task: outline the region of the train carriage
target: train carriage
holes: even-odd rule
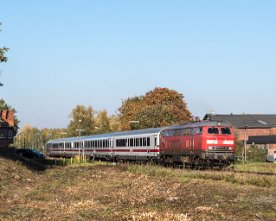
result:
[[[162,129],[160,128],[152,128],[154,129],[149,129],[130,131],[105,134],[94,135],[81,137],[65,138],[58,139],[50,141],[46,144],[46,149],[49,156],[61,156],[68,157],[80,155],[84,155],[93,158],[117,159],[128,160],[157,160],[159,157],[159,134]]]

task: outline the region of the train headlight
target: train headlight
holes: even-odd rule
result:
[[[228,147],[228,150],[232,150],[232,147]]]
[[[213,146],[209,146],[208,149],[210,150],[214,150],[214,147]]]

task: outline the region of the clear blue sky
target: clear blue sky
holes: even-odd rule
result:
[[[123,99],[144,93],[157,87],[167,87],[183,94],[190,110],[193,115],[202,117],[212,110],[219,114],[261,113],[263,114],[276,113],[276,1],[272,0],[170,0],[112,0],[24,0],[0,0],[0,20],[2,24],[0,35],[0,47],[10,47],[8,63],[0,63],[1,81],[5,86],[0,88],[0,96],[18,111],[17,115],[21,121],[20,128],[27,124],[41,128],[45,127],[52,128],[66,127],[69,122],[69,114],[77,104],[90,105],[96,110],[106,109],[111,114],[119,108]]]

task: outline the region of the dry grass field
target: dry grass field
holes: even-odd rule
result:
[[[227,171],[192,171],[147,165],[113,165],[105,163],[87,163],[62,166],[39,167],[38,163],[14,157],[0,156],[0,220],[131,220],[135,221],[140,220],[221,220],[276,220],[276,175],[263,175],[231,172]],[[276,164],[267,164],[272,170],[276,171]]]

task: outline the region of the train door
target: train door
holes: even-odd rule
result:
[[[159,152],[159,137],[160,136],[156,135],[154,137],[153,147],[154,151],[154,156],[158,156]]]
[[[80,141],[79,144],[79,157],[83,159],[84,160],[85,153],[84,148],[84,141]]]
[[[113,141],[110,137],[108,140],[108,144],[111,157],[114,157],[114,150],[113,145]]]

